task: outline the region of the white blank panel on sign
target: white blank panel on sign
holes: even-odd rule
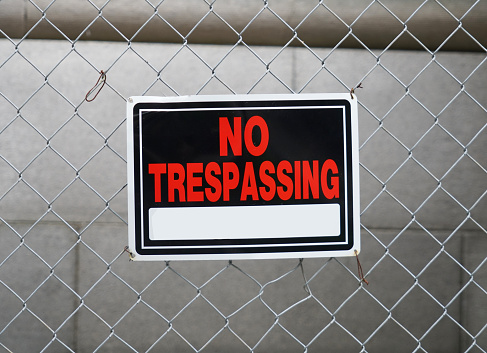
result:
[[[310,204],[306,205],[294,205],[211,207],[187,207],[165,208],[150,208],[149,213],[149,239],[154,240],[221,239],[235,239],[295,237],[298,233],[301,237],[324,236],[336,236],[340,234],[340,204]]]

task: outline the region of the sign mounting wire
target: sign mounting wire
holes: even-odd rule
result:
[[[350,91],[350,95],[352,100],[354,99],[355,89],[362,88],[363,88],[362,85],[362,83],[359,83],[357,87],[353,88],[352,86],[352,89]]]
[[[355,255],[357,260],[358,272],[360,281],[363,282],[368,285],[369,283],[365,278],[363,272],[362,267],[360,263],[358,255],[358,251],[356,250],[354,250]]]

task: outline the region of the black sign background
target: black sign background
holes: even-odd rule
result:
[[[351,143],[351,108],[348,100],[279,100],[275,101],[220,101],[153,103],[137,103],[133,109],[134,177],[136,252],[142,255],[165,255],[188,254],[306,252],[348,250],[353,246],[353,215]],[[180,202],[177,197],[175,202],[167,203],[167,189],[162,188],[162,202],[154,202],[154,175],[148,173],[148,163],[188,163],[233,162],[237,165],[242,175],[246,162],[253,161],[256,172],[262,161],[272,161],[276,167],[280,161],[308,161],[319,160],[320,167],[326,159],[334,159],[339,169],[340,199],[327,200],[321,192],[319,199],[281,200],[276,195],[271,201],[253,200],[240,201],[241,185],[230,191],[230,201]],[[149,240],[149,209],[159,207],[196,207],[304,204],[323,204],[328,203],[340,204],[340,236],[286,238],[182,240]],[[269,145],[261,156],[256,157],[247,152],[243,139],[242,156],[234,156],[229,145],[228,156],[219,156],[219,117],[227,117],[233,128],[233,117],[242,117],[242,132],[246,123],[254,115],[260,116],[266,121],[269,132]],[[252,138],[257,146],[260,140],[259,128],[254,128]],[[167,175],[162,175],[162,185],[167,185]],[[203,178],[203,185],[200,190],[208,186]],[[262,185],[257,177],[257,188]]]

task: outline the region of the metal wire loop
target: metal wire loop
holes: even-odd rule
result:
[[[104,86],[106,82],[106,73],[102,70],[101,69],[100,74],[100,75],[96,83],[87,93],[84,99],[88,102],[92,102],[98,95],[101,90]],[[96,92],[92,98],[88,98],[95,92],[96,90]]]

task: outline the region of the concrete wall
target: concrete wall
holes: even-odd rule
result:
[[[95,2],[68,0],[53,2],[49,0],[37,0],[34,4],[28,1],[4,0],[0,6],[0,21],[3,30],[10,37],[46,38],[127,41],[174,42],[179,43],[185,40],[194,43],[235,44],[240,38],[248,45],[301,45],[302,40],[309,46],[333,47],[340,41],[340,47],[363,48],[364,43],[368,48],[385,48],[393,41],[393,49],[423,49],[423,45],[430,49],[482,51],[477,41],[485,48],[487,41],[485,22],[487,15],[487,4],[483,2],[473,4],[468,1],[444,0],[440,3],[430,1],[414,4],[398,0],[376,3],[365,1],[359,2],[352,0],[329,0],[325,2],[298,0],[269,1],[265,6],[262,0],[241,2],[236,0],[206,2],[197,0],[150,2],[143,0],[120,0],[108,2]],[[455,32],[460,20],[463,28]]]
[[[0,41],[0,198],[0,313],[0,343],[15,353],[40,351],[54,339],[47,351],[68,352],[59,340],[75,352],[119,352],[148,350],[155,342],[154,351],[192,351],[187,341],[199,350],[226,322],[210,304],[229,317],[229,327],[250,346],[261,352],[293,352],[305,350],[288,332],[305,344],[312,342],[308,351],[360,352],[363,344],[368,352],[411,352],[419,348],[429,352],[460,352],[471,346],[473,337],[485,327],[486,277],[487,214],[486,139],[487,71],[483,64],[470,76],[486,54],[466,53],[439,53],[434,63],[426,52],[387,51],[380,59],[381,67],[368,51],[351,49],[335,50],[325,63],[329,72],[321,70],[322,62],[306,48],[289,48],[279,54],[279,47],[253,47],[277,78],[266,73],[266,65],[244,46],[231,50],[231,46],[162,44],[97,42],[77,42],[74,48],[67,41],[23,40],[16,54],[12,43],[4,39]],[[127,242],[126,163],[125,98],[134,95],[232,94],[218,79],[210,79],[215,66],[215,75],[236,93],[290,93],[283,83],[296,92],[343,92],[362,81],[363,89],[358,90],[360,135],[362,235],[363,248],[360,259],[370,285],[361,287],[356,277],[356,259],[305,259],[303,265],[313,297],[285,311],[307,297],[297,260],[237,261],[213,279],[229,262],[219,261],[158,263],[132,263],[122,251]],[[208,345],[207,352],[250,351],[227,329]],[[107,70],[107,85],[92,103],[84,102],[84,96],[97,79],[99,69]],[[486,350],[486,333],[478,335],[476,343]],[[317,48],[312,50],[323,58],[330,50]],[[238,312],[240,307],[258,296],[263,289],[262,296]],[[280,315],[278,325],[259,342]],[[170,326],[154,309],[169,320],[176,317]]]

